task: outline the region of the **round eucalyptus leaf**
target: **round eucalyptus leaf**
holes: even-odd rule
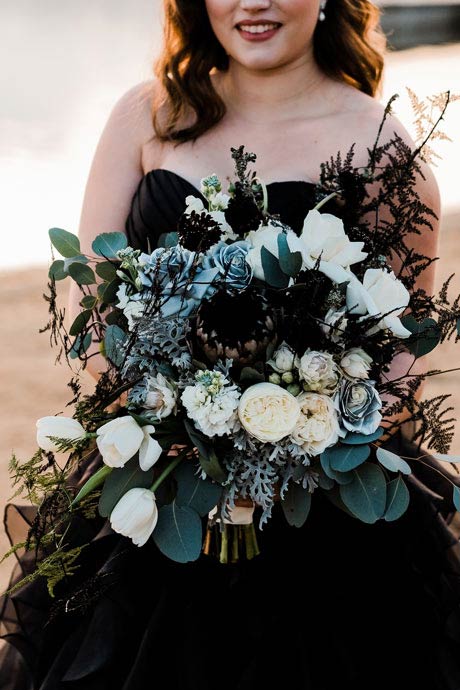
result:
[[[456,506],[457,511],[460,511],[460,489],[458,486],[454,485],[453,490],[453,501],[455,508]]]
[[[68,277],[68,273],[64,270],[64,261],[59,259],[54,261],[49,268],[48,275],[49,277],[55,279],[53,280],[59,281],[64,279]]]
[[[104,280],[109,282],[113,280],[116,276],[117,266],[109,261],[105,261],[97,264],[95,268],[97,275]]]
[[[433,457],[434,457],[438,460],[443,462],[454,463],[460,463],[460,455],[453,455],[438,453],[432,453]]]
[[[261,261],[265,279],[265,282],[274,287],[281,288],[287,287],[289,283],[289,276],[282,271],[280,267],[279,261],[274,254],[271,253],[266,247],[262,246],[261,249]]]
[[[367,445],[344,445],[338,444],[325,450],[323,453],[327,458],[329,460],[330,468],[338,472],[348,472],[363,464],[370,454],[370,447]]]
[[[49,236],[52,244],[62,256],[66,258],[75,256],[80,254],[80,242],[77,236],[63,229],[57,228],[51,228],[49,231]]]
[[[69,335],[74,336],[78,335],[85,327],[92,313],[92,310],[85,310],[78,314],[71,326],[69,330]]]
[[[325,475],[339,484],[347,484],[353,481],[353,476],[352,472],[338,472],[331,468],[330,461],[330,456],[324,452],[320,455],[320,463]]]
[[[288,523],[292,526],[300,528],[305,522],[310,511],[312,495],[308,490],[302,487],[302,486],[291,481],[288,486],[288,489],[284,500],[281,501],[281,506]]]
[[[164,505],[159,509],[158,520],[152,535],[154,542],[163,554],[174,561],[184,563],[197,560],[200,556],[202,545],[202,522],[199,514],[189,506],[181,506],[175,500],[170,504]]]
[[[437,322],[431,318],[426,318],[419,322],[410,314],[403,317],[401,321],[404,327],[411,331],[412,335],[408,339],[406,345],[408,350],[417,358],[430,352],[437,346],[440,340],[441,332]]]
[[[210,510],[216,506],[222,494],[222,486],[208,479],[201,479],[200,474],[196,475],[197,464],[186,459],[180,463],[174,472],[174,476],[177,482],[177,488],[176,503],[182,506],[189,506],[198,512],[200,516],[205,516]]]
[[[340,485],[340,496],[345,505],[351,510],[353,514],[364,522],[371,524],[375,522],[382,517],[385,511],[386,503],[386,482],[385,477],[381,469],[377,465],[370,463],[365,463],[353,471],[354,478],[352,482],[346,485]]]
[[[127,236],[122,232],[113,232],[109,233],[103,233],[98,235],[92,243],[92,250],[99,256],[109,259],[117,259],[117,251],[127,248]]]
[[[84,335],[83,339],[81,338],[81,334],[77,335],[69,351],[69,356],[71,359],[75,359],[82,355],[87,351],[90,346],[92,342],[92,334],[93,333],[89,332]]]
[[[70,276],[74,279],[77,284],[82,285],[89,285],[94,284],[96,280],[94,272],[90,267],[82,263],[76,262],[69,265],[68,270]]]
[[[91,295],[86,295],[81,299],[80,304],[84,309],[87,309],[92,310],[95,306],[97,302],[97,298],[95,296]]]
[[[401,472],[404,474],[408,475],[412,473],[411,468],[407,462],[401,458],[396,454],[384,448],[379,447],[376,452],[376,456],[378,461],[387,469],[392,472]]]
[[[396,520],[404,514],[409,506],[410,498],[409,491],[401,475],[387,484],[387,496],[385,513],[383,517],[388,522]]]

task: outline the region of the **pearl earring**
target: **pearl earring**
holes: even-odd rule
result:
[[[319,21],[324,21],[326,17],[325,14],[324,10],[326,5],[326,0],[323,0],[320,5],[320,9],[319,18],[318,16]]]

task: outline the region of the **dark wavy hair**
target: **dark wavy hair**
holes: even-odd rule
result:
[[[156,91],[152,104],[152,116],[155,133],[159,140],[180,143],[196,139],[223,118],[226,111],[225,104],[214,88],[210,76],[213,69],[225,71],[228,67],[228,56],[212,30],[204,0],[164,0],[164,27],[163,50],[154,65],[154,72],[161,86]],[[313,37],[314,57],[319,67],[330,77],[353,86],[368,95],[375,96],[379,91],[382,78],[386,40],[380,28],[380,11],[370,0],[328,0],[325,20],[317,22]],[[195,114],[195,123],[180,129],[180,124],[191,111]],[[160,121],[159,110],[166,104],[168,115]]]

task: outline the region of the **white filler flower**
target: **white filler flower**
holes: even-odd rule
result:
[[[113,530],[125,536],[130,537],[134,544],[140,547],[144,545],[154,530],[158,519],[158,510],[154,493],[150,489],[142,488],[132,488],[124,494],[115,506],[110,515],[110,522]]]
[[[238,412],[241,423],[248,433],[263,442],[277,442],[292,432],[296,425],[300,412],[300,408],[296,397],[280,386],[269,382],[262,382],[248,387],[241,397]]]
[[[37,442],[40,448],[46,451],[54,452],[58,452],[58,446],[48,437],[53,436],[65,439],[71,441],[76,441],[84,438],[86,434],[85,430],[77,420],[68,417],[50,416],[45,416],[36,421],[37,433]]]
[[[234,432],[239,426],[237,411],[240,393],[237,387],[233,384],[229,385],[228,379],[220,372],[206,370],[197,372],[195,376],[197,383],[186,387],[182,394],[181,399],[189,417],[193,420],[197,428],[209,437],[220,436]]]
[[[160,444],[149,435],[155,431],[154,426],[148,425],[140,427],[131,416],[124,416],[112,420],[97,429],[97,437],[96,442],[105,464],[116,468],[123,467],[127,461],[139,451],[139,463],[142,470],[147,471],[157,462],[162,452]]]

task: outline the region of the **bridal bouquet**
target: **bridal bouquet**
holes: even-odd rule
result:
[[[414,439],[437,451],[437,457],[447,461],[452,432],[438,398],[420,402],[415,394],[423,379],[437,372],[391,378],[387,375],[394,357],[404,352],[416,359],[459,331],[460,297],[448,303],[448,281],[437,296],[414,288],[416,280],[434,259],[412,252],[407,241],[411,233],[430,232],[432,211],[421,203],[415,191],[418,155],[423,155],[448,102],[448,93],[438,118],[414,153],[395,135],[390,146],[375,144],[365,169],[353,167],[353,152],[322,165],[315,206],[307,213],[299,233],[268,212],[266,186],[248,167],[257,157],[242,146],[231,149],[237,175],[225,194],[215,173],[201,179],[201,197],[189,196],[176,228],[160,236],[158,245],[147,252],[128,246],[124,233],[103,233],[94,238],[92,255],[82,255],[77,236],[59,228],[50,230],[50,241],[63,258],[53,261],[50,270],[50,330],[69,359],[87,362],[95,342],[108,362],[93,395],[81,397],[77,376],[72,380],[74,416],[46,416],[37,421],[38,452],[26,467],[12,462],[11,471],[37,485],[45,461],[55,474],[46,489],[66,494],[59,509],[64,522],[79,510],[108,519],[113,530],[130,538],[140,548],[151,538],[166,556],[178,562],[195,561],[203,551],[225,562],[259,553],[253,511],[260,510],[259,529],[269,520],[275,500],[279,499],[288,524],[297,528],[306,522],[315,491],[323,491],[338,508],[367,523],[397,520],[409,506],[407,479],[413,470],[408,462],[383,446],[382,437],[400,427],[399,412],[418,424]],[[56,303],[56,281],[71,277],[82,289],[81,309],[68,332]],[[66,483],[70,469],[88,453],[100,453],[101,465],[73,494]],[[65,469],[57,472],[54,452],[71,452]],[[389,263],[389,254],[400,258],[403,267],[397,276]],[[381,190],[377,198],[367,195],[366,185],[378,181]],[[234,505],[238,497],[252,500],[252,509]],[[394,221],[379,221],[384,204]],[[454,503],[460,507],[459,490],[454,486]]]

